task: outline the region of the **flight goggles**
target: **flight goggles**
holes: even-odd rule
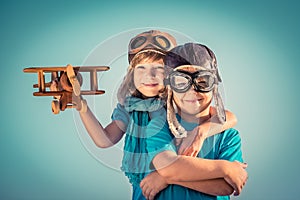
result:
[[[154,30],[150,31],[148,31],[138,35],[130,41],[128,49],[128,54],[135,54],[142,50],[147,49],[156,49],[164,51],[167,51],[171,49],[176,46],[176,40],[171,35],[167,33]]]
[[[165,85],[170,85],[171,89],[175,91],[175,92],[182,93],[187,92],[192,86],[193,84],[195,91],[204,93],[212,91],[214,87],[218,82],[216,75],[210,70],[203,70],[197,71],[193,73],[182,70],[175,70],[170,73],[170,74],[167,79],[164,80]]]

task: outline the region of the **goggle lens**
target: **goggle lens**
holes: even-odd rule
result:
[[[187,91],[194,85],[195,90],[199,92],[207,92],[211,91],[216,83],[216,78],[213,73],[212,73],[208,71],[202,71],[191,74],[187,72],[181,72],[175,71],[170,74],[169,79],[169,83],[172,89],[177,92],[182,93],[183,93]]]
[[[146,38],[147,37],[142,36],[138,37],[134,40],[131,42],[131,49],[135,49],[140,47],[146,42]]]
[[[188,75],[179,73],[178,73],[171,76],[170,77],[170,83],[171,87],[177,91],[182,91],[184,92],[188,90],[190,86],[192,81],[191,82],[191,78]]]
[[[194,78],[194,80],[193,80],[195,85],[196,85],[198,90],[206,92],[211,91],[214,85],[215,81],[215,78],[214,80],[213,76],[206,74],[207,75],[202,75],[201,77],[201,75]]]
[[[155,35],[154,40],[157,46],[161,48],[162,49],[167,50],[169,49],[171,45],[169,41],[166,37],[162,36],[156,36]]]
[[[156,49],[163,50],[165,51],[170,49],[171,48],[171,44],[167,37],[162,36],[158,35],[156,36],[150,36],[146,37],[144,36],[140,36],[131,41],[130,46],[130,51],[133,52],[133,51],[136,52],[140,51],[147,47],[151,47]]]

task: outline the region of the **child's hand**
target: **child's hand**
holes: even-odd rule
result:
[[[50,91],[59,91],[59,88],[57,79],[53,80],[52,81],[49,88],[50,88]],[[53,98],[60,99],[60,96],[56,96]]]
[[[248,178],[248,174],[246,170],[247,164],[238,162],[239,161],[235,161],[233,162],[229,162],[229,165],[227,165],[227,172],[224,178],[227,183],[231,185],[234,189],[234,195],[237,196],[240,194]]]
[[[199,127],[197,127],[191,131],[189,131],[186,138],[183,138],[179,147],[178,152],[179,155],[184,155],[189,156],[196,157],[200,151],[202,147],[203,143],[206,138],[205,134],[203,134]]]
[[[168,186],[168,184],[166,180],[161,176],[159,175],[157,171],[153,172],[148,175],[141,181],[140,186],[142,190],[144,197],[148,200],[153,200],[156,195],[157,194],[162,190]]]

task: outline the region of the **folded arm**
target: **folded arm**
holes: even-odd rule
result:
[[[247,180],[247,173],[245,169],[247,166],[246,164],[236,161],[232,162],[224,160],[212,160],[178,155],[172,151],[163,151],[155,156],[153,160],[153,164],[156,169],[160,175],[171,182],[182,182],[199,181],[203,180],[223,178],[233,187],[235,191],[240,192],[244,185]]]
[[[171,182],[169,183],[174,184],[189,188],[203,193],[215,196],[227,196],[231,195],[234,191],[234,190],[223,178],[219,178],[217,179],[213,179],[200,181],[178,182]]]
[[[153,164],[156,169],[160,175],[171,181],[195,181],[211,179],[219,178],[223,178],[225,174],[225,164],[229,161],[221,160],[213,160],[198,158],[193,158],[193,157],[177,155],[175,152],[167,150],[160,153],[155,156],[153,160]],[[179,173],[183,171],[185,173]]]
[[[221,178],[217,179],[213,179],[200,181],[187,181],[189,182],[184,181],[180,182],[173,181],[168,181],[165,179],[155,171],[148,175],[141,181],[140,186],[144,195],[146,199],[151,200],[153,200],[158,193],[162,190],[168,186],[168,184],[174,184],[189,188],[200,192],[215,196],[227,196],[232,194],[234,190],[233,189],[225,180]]]

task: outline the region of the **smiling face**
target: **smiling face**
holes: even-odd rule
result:
[[[200,92],[196,92],[193,85],[189,90],[183,93],[180,93],[173,91],[173,99],[178,108],[178,112],[183,119],[187,121],[199,122],[199,119],[208,117],[209,115],[209,109],[212,99],[212,91],[204,93]],[[184,68],[179,68],[181,67],[175,68],[185,71],[193,73],[197,71],[202,68],[192,66],[188,66],[190,67],[185,66]]]
[[[134,71],[133,78],[135,88],[140,92],[146,97],[153,97],[157,96],[160,92],[160,91],[164,89],[163,78],[164,80],[164,66],[163,61],[162,59],[155,61],[151,59],[147,59],[140,62],[134,67]]]

